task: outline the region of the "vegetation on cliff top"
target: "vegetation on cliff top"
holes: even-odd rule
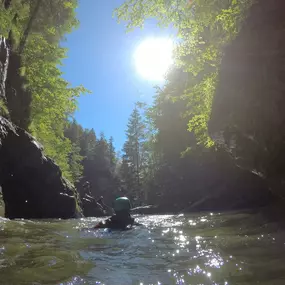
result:
[[[16,0],[4,1],[0,6],[0,31],[3,36],[9,39],[10,47],[15,56],[20,56],[21,62],[20,70],[14,70],[14,72],[19,72],[26,79],[22,88],[27,90],[29,95],[31,94],[32,100],[29,115],[29,123],[28,130],[44,145],[46,154],[52,158],[58,163],[66,177],[73,181],[78,178],[78,174],[77,170],[73,170],[68,162],[69,155],[74,149],[73,145],[64,135],[64,130],[68,122],[68,118],[72,115],[78,105],[76,99],[80,94],[88,92],[83,86],[75,87],[71,87],[69,83],[62,78],[62,73],[60,69],[61,62],[66,56],[66,50],[60,44],[66,34],[72,31],[78,24],[75,13],[75,9],[77,6],[77,1],[56,0],[51,1],[33,0],[26,1]],[[19,98],[27,93],[17,90]],[[14,112],[13,107],[8,111]],[[73,161],[78,165],[79,161]]]

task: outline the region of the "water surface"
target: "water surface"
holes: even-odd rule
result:
[[[163,284],[224,285],[285,285],[285,233],[281,226],[275,223],[264,223],[257,215],[242,212],[224,214],[212,213],[172,216],[173,215],[140,216],[136,218],[145,225],[128,231],[89,230],[85,229],[93,226],[99,219],[91,218],[78,220],[60,221],[11,221],[0,217],[0,284],[11,285],[32,284],[36,285],[45,284],[79,285],[84,284],[127,285]]]

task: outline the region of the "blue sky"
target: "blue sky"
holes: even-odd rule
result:
[[[64,73],[64,78],[74,86],[81,84],[93,93],[80,97],[79,102],[79,109],[75,115],[78,122],[85,128],[93,128],[98,136],[101,131],[105,132],[106,137],[114,136],[116,149],[120,151],[125,140],[125,131],[128,118],[133,108],[135,102],[139,100],[151,104],[154,93],[153,85],[158,83],[147,81],[139,76],[136,72],[133,60],[133,53],[139,42],[148,37],[161,36],[169,35],[170,31],[158,29],[153,21],[148,22],[143,30],[137,29],[134,32],[126,34],[124,23],[118,24],[112,16],[113,10],[125,1],[122,0],[80,0],[77,12],[77,17],[80,22],[80,27],[71,34],[67,36],[67,40],[63,45],[69,48],[68,58],[64,60],[62,69]]]

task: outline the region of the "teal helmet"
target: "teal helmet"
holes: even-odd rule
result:
[[[114,202],[113,207],[115,211],[115,212],[124,211],[130,211],[131,207],[131,205],[130,200],[126,197],[121,197],[117,198]]]

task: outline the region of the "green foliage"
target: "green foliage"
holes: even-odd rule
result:
[[[233,166],[223,151],[218,150],[208,134],[208,124],[212,109],[213,98],[216,91],[224,47],[234,40],[238,33],[250,7],[255,0],[196,0],[192,1],[178,0],[126,0],[114,13],[119,21],[126,21],[128,31],[138,27],[142,28],[147,19],[155,18],[159,26],[166,27],[170,25],[177,29],[178,42],[174,53],[176,64],[166,75],[166,82],[163,88],[158,88],[153,106],[146,110],[144,120],[144,127],[148,136],[142,145],[147,158],[145,177],[141,186],[148,194],[147,201],[153,203],[169,203],[167,207],[173,208],[176,204],[187,206],[189,201],[196,201],[210,194],[209,189],[212,193],[214,185],[229,184],[238,171],[234,170]],[[123,157],[121,170],[127,173],[129,178],[133,172],[129,171],[132,163]],[[229,173],[228,177],[224,178],[224,173]],[[128,146],[129,137],[125,145]]]
[[[65,128],[64,135],[65,139],[68,139],[68,142],[71,142],[71,148],[69,143],[67,146],[68,148],[68,164],[70,168],[70,172],[72,173],[72,177],[71,181],[76,182],[77,182],[81,179],[82,175],[83,169],[82,161],[84,157],[82,156],[80,144],[79,140],[81,135],[82,135],[83,131],[82,127],[80,126],[73,120],[72,122],[68,123],[66,127]]]
[[[64,39],[64,35],[70,32],[77,27],[78,22],[75,16],[75,9],[77,6],[77,0],[65,1],[67,0],[30,0],[26,1],[12,0],[9,9],[4,9],[3,5],[0,5],[0,28],[1,34],[8,38],[10,35],[13,51],[21,53],[22,67],[19,71],[26,80],[26,86],[21,86],[32,94],[31,115],[29,129],[36,138],[44,145],[46,154],[56,161],[62,169],[64,175],[72,181],[76,181],[80,175],[80,169],[68,163],[72,155],[72,160],[78,161],[81,159],[77,155],[78,151],[71,142],[64,134],[68,118],[72,115],[77,106],[77,99],[80,94],[88,92],[85,88],[81,86],[73,88],[62,77],[62,73],[59,68],[63,60],[66,56],[66,49],[60,47],[60,41]],[[21,89],[16,91],[20,93]]]
[[[273,3],[266,1],[258,1],[250,10],[249,16],[235,41],[227,47],[223,59],[219,79],[218,90],[213,103],[213,108],[209,128],[216,140],[232,154],[239,166],[255,173],[267,180],[273,193],[284,198],[284,190],[283,183],[285,172],[285,164],[282,158],[285,150],[284,140],[285,136],[284,129],[284,98],[283,81],[284,39],[283,33],[285,26],[282,13],[285,2],[281,0]]]
[[[111,166],[112,166],[114,169],[118,161],[118,158],[117,158],[115,149],[114,144],[114,138],[112,137],[111,136],[108,142],[108,154]]]
[[[113,142],[113,138],[107,140],[102,132],[98,139],[93,129],[84,129],[75,121],[71,121],[65,131],[65,135],[72,142],[73,148],[73,152],[70,153],[70,164],[73,168],[73,173],[78,173],[76,183],[82,199],[86,193],[83,185],[87,180],[90,184],[90,194],[94,197],[99,197],[103,195],[106,202],[110,205],[120,189],[120,182],[116,173],[116,168],[118,159],[115,153]]]
[[[178,31],[178,35],[181,39],[175,50],[175,54],[177,65],[181,67],[188,74],[188,78],[184,85],[184,89],[174,96],[185,99],[188,107],[184,114],[189,118],[188,128],[190,132],[194,132],[196,136],[198,144],[202,144],[208,147],[213,146],[213,141],[208,137],[207,127],[211,111],[213,97],[217,83],[217,77],[221,60],[223,47],[233,39],[237,34],[248,9],[254,0],[198,0],[189,2],[182,0],[158,0],[150,0],[146,1],[140,0],[128,0],[115,11],[115,16],[120,20],[127,21],[127,29],[129,30],[135,27],[142,27],[146,19],[151,18],[155,18],[161,26],[173,25]],[[173,80],[167,76],[166,88],[176,84]]]
[[[121,179],[126,190],[133,198],[137,198],[141,197],[142,187],[142,182],[144,178],[145,153],[144,144],[146,140],[145,132],[146,131],[141,112],[142,112],[142,104],[138,102],[130,116],[127,127],[126,134],[127,139],[123,147],[123,153],[122,162],[120,170]]]
[[[0,115],[6,117],[9,115],[9,112],[5,103],[3,100],[0,100]]]

